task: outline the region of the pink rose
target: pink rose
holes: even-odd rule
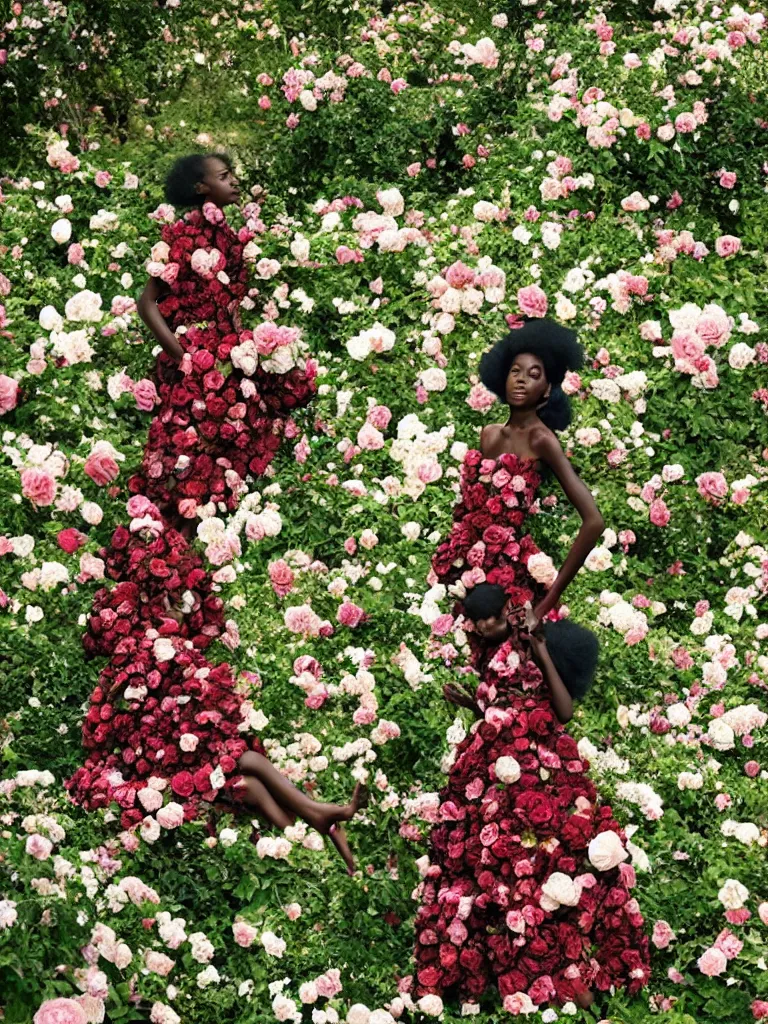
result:
[[[318,995],[325,998],[332,998],[342,991],[342,984],[340,980],[340,973],[339,969],[333,968],[328,970],[322,975],[316,978],[315,983],[317,987]],[[290,908],[286,908],[287,913]],[[296,906],[295,904],[290,906]]]
[[[741,248],[741,242],[739,238],[731,235],[724,235],[717,238],[715,244],[715,249],[718,256],[725,258],[735,254],[739,252]]]
[[[107,452],[94,450],[87,458],[83,468],[85,473],[99,486],[104,486],[114,481],[119,473],[119,466],[113,457]]]
[[[444,636],[452,629],[454,621],[453,616],[449,613],[445,613],[439,616],[432,624],[432,633],[436,636]]]
[[[133,383],[131,390],[136,402],[138,408],[142,411],[151,412],[159,400],[155,385],[151,380],[145,378]]]
[[[715,941],[714,947],[722,952],[729,961],[736,958],[742,950],[744,943],[732,932],[727,927],[720,932]]]
[[[28,836],[25,847],[26,853],[31,856],[40,861],[48,859],[53,849],[53,843],[47,838],[38,834],[33,834]]]
[[[754,1020],[763,1020],[768,1018],[768,1001],[755,999],[751,1005],[751,1010]]]
[[[721,187],[728,189],[733,189],[737,181],[737,174],[731,171],[721,170],[719,178],[719,183]]]
[[[545,293],[539,286],[534,284],[519,289],[517,293],[517,299],[518,305],[522,313],[527,316],[539,318],[545,317],[548,309],[548,301]]]
[[[365,616],[365,610],[350,601],[345,601],[339,607],[337,614],[337,620],[341,625],[353,628],[357,627],[363,620]]]
[[[0,374],[0,416],[13,410],[16,406],[18,401],[18,383],[10,377],[4,374]]]
[[[756,778],[760,771],[760,764],[756,761],[752,760],[745,763],[744,768],[745,773],[749,778]]]
[[[665,503],[662,499],[657,498],[651,504],[649,510],[649,517],[652,524],[659,527],[664,527],[669,523],[671,516],[669,511]]]
[[[693,114],[689,112],[683,112],[676,117],[675,122],[675,128],[680,133],[690,133],[695,131],[698,125],[696,120]]]
[[[445,279],[450,287],[460,290],[467,286],[472,285],[475,279],[475,271],[460,261],[455,261],[446,271],[444,275]]]
[[[156,816],[157,822],[162,828],[171,829],[179,827],[184,822],[184,812],[182,806],[176,802],[172,802],[158,810]]]
[[[57,998],[44,1002],[37,1011],[33,1019],[33,1024],[87,1024],[88,1018],[83,1008],[75,1000],[66,998]]]
[[[250,947],[258,936],[258,930],[245,922],[235,922],[232,927],[235,941],[238,945],[244,948]]]
[[[290,567],[282,558],[269,565],[268,569],[272,588],[279,597],[285,597],[291,590],[293,586],[295,578],[294,574]]]
[[[726,479],[722,473],[718,472],[707,472],[696,478],[696,482],[699,494],[706,500],[714,502],[725,497],[728,492],[728,487]]]
[[[56,481],[49,473],[39,469],[29,468],[22,471],[21,476],[22,494],[38,507],[50,506],[53,502],[56,492]]]
[[[654,925],[652,936],[652,941],[657,949],[665,949],[676,937],[675,933],[667,922],[663,920],[657,920]]]
[[[726,970],[728,961],[725,954],[719,949],[713,946],[706,950],[698,960],[697,965],[702,973],[709,977],[719,976]]]
[[[57,537],[57,543],[62,550],[69,554],[73,554],[86,543],[87,537],[75,528],[67,528],[61,530]]]
[[[95,183],[97,187],[104,188],[112,181],[112,175],[106,171],[97,171],[95,177]]]

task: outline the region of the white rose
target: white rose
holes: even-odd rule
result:
[[[502,756],[495,761],[495,771],[497,779],[503,783],[508,784],[515,783],[520,777],[521,771],[520,766],[516,759],[510,756]]]
[[[237,841],[239,833],[238,831],[230,828],[224,828],[219,834],[219,839],[224,847],[232,847]]]
[[[553,904],[569,906],[577,906],[581,895],[581,889],[569,875],[559,872],[554,872],[542,886],[542,898],[540,902],[543,908],[547,910],[558,909]]]
[[[52,305],[47,305],[40,311],[39,318],[39,323],[42,329],[48,331],[61,331],[64,322],[61,316]]]
[[[736,370],[743,370],[754,361],[756,353],[752,347],[742,342],[737,342],[731,349],[728,357],[729,365]]]
[[[668,707],[666,715],[668,720],[673,727],[682,728],[688,725],[691,720],[691,714],[687,707],[682,703],[676,703]]]
[[[396,217],[401,215],[404,210],[404,200],[402,195],[397,188],[377,191],[377,199],[381,206],[386,216]]]
[[[312,91],[303,89],[299,96],[299,101],[303,109],[309,112],[314,112],[317,108],[318,102]]]
[[[70,298],[65,305],[65,317],[71,321],[83,321],[96,322],[102,319],[103,313],[101,309],[102,301],[101,295],[85,288]]]
[[[740,881],[728,878],[718,893],[718,899],[726,910],[737,910],[742,908],[749,896],[749,891]]]
[[[702,789],[703,783],[703,777],[700,773],[682,772],[678,774],[677,783],[678,789],[683,790],[689,789],[694,790]]]
[[[709,724],[706,735],[714,749],[722,751],[732,749],[735,745],[735,735],[733,729],[725,722],[721,719],[713,719]]]
[[[591,864],[599,871],[609,871],[628,858],[628,853],[619,836],[614,831],[605,831],[598,834],[590,843],[588,849],[588,854]]]
[[[612,557],[610,552],[606,547],[598,546],[592,550],[585,560],[585,567],[589,570],[595,572],[605,571],[612,565]]]
[[[153,648],[155,659],[159,662],[165,662],[173,660],[176,652],[173,643],[169,638],[159,637],[154,641]]]
[[[421,528],[419,524],[413,521],[409,521],[402,526],[401,531],[405,538],[410,541],[415,541],[420,536]]]
[[[428,1016],[437,1017],[443,1012],[443,1000],[438,996],[431,993],[420,998],[417,1004],[422,1013]]]
[[[290,248],[292,254],[297,261],[302,262],[308,260],[310,249],[310,243],[303,235],[297,234],[291,243]]]
[[[68,242],[71,237],[72,231],[72,226],[70,221],[66,218],[60,218],[54,222],[51,228],[51,236],[57,243],[62,244]]]
[[[346,1020],[347,1024],[369,1024],[370,1016],[370,1010],[363,1004],[353,1004],[347,1012]]]
[[[557,571],[550,556],[542,552],[537,552],[530,556],[527,565],[528,571],[533,579],[547,587],[552,585],[557,576]]]
[[[473,207],[473,215],[476,220],[487,223],[495,220],[500,212],[498,206],[490,202],[481,200],[475,203]]]

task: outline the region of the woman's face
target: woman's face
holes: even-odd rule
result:
[[[530,353],[522,353],[516,356],[510,368],[506,383],[506,400],[510,407],[514,409],[536,408],[544,399],[549,387],[543,363],[538,357]]]
[[[509,625],[506,616],[507,606],[496,616],[491,615],[474,621],[474,629],[482,639],[488,642],[500,642],[505,639],[509,631]]]
[[[198,187],[198,191],[204,196],[206,201],[210,201],[220,208],[238,202],[240,194],[237,178],[224,161],[216,157],[208,157],[205,162],[205,173],[202,181]]]

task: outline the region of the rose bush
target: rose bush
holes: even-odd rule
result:
[[[0,414],[0,725],[6,777],[0,788],[0,990],[5,1019],[201,1021],[319,1020],[379,1024],[392,1018],[462,1020],[459,1004],[412,998],[414,891],[428,874],[425,839],[437,813],[436,793],[470,723],[442,702],[442,686],[463,670],[471,636],[451,614],[456,596],[429,578],[430,560],[450,525],[459,465],[482,425],[505,415],[477,380],[477,358],[523,312],[553,316],[578,329],[589,358],[564,384],[575,409],[564,447],[601,507],[608,529],[565,597],[571,615],[599,631],[603,659],[595,687],[568,727],[596,783],[628,837],[636,895],[651,934],[653,979],[643,994],[599,999],[605,1019],[759,1020],[768,1001],[765,765],[768,549],[768,354],[762,242],[768,217],[760,93],[766,29],[758,8],[681,5],[542,4],[502,10],[418,5],[327,12],[274,2],[204,11],[196,1],[93,11],[75,0],[64,13],[60,5],[14,4],[0,40],[7,106],[18,127],[0,197]],[[139,474],[156,394],[167,387],[134,306],[148,271],[172,276],[160,232],[176,218],[160,201],[163,172],[177,152],[228,146],[256,206],[228,216],[234,232],[253,231],[248,277],[233,293],[245,335],[227,355],[243,380],[266,370],[289,375],[264,401],[284,401],[294,357],[317,360],[317,398],[290,402],[280,449],[265,436],[261,479],[226,480],[222,467],[197,467],[222,503],[200,522],[194,545],[175,544],[180,570],[168,593],[186,608],[182,629],[152,639],[134,667],[183,672],[174,657],[227,664],[251,706],[247,726],[288,777],[325,800],[345,799],[355,778],[371,786],[371,807],[349,832],[362,872],[349,879],[320,836],[301,825],[248,843],[249,820],[185,821],[185,804],[202,791],[183,769],[190,738],[167,752],[181,763],[171,792],[88,812],[70,804],[62,783],[83,763],[82,729],[113,728],[106,701],[87,702],[122,630],[137,638],[152,611],[115,577],[114,531],[126,528],[130,481]],[[579,523],[551,477],[544,481],[533,531],[536,546],[559,566]],[[216,430],[230,415],[212,397],[228,387],[218,351],[200,356],[194,395],[179,395],[185,411],[201,399]],[[469,573],[505,543],[489,510],[479,509]],[[135,559],[137,575],[169,554],[147,508],[133,542],[158,549]],[[480,969],[480,950],[440,943],[435,970]],[[526,1010],[532,997],[514,975],[504,996],[508,1011]],[[223,269],[199,257],[201,303]],[[545,801],[526,807],[533,829],[552,813]],[[593,842],[572,814],[568,841]],[[502,1011],[490,1002],[476,1019],[496,1020]],[[526,922],[509,916],[511,940]]]

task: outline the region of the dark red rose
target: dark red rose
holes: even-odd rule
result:
[[[195,790],[195,780],[189,771],[182,771],[175,774],[171,780],[171,787],[174,793],[183,798],[189,798]]]

